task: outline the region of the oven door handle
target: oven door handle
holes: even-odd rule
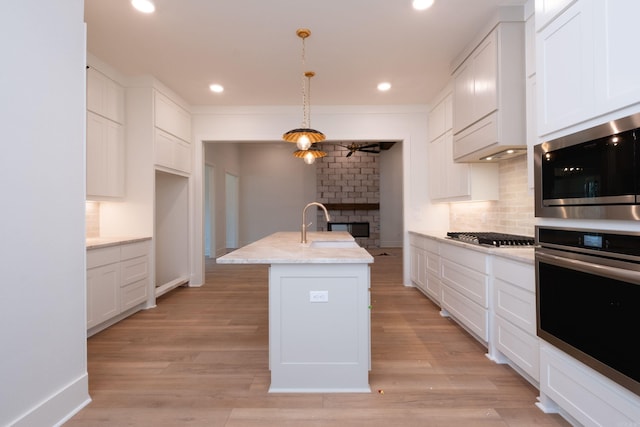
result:
[[[592,263],[550,254],[538,251],[535,255],[537,261],[543,261],[557,266],[589,273],[594,275],[601,276],[629,283],[640,284],[640,272],[633,270],[629,270],[606,265]]]

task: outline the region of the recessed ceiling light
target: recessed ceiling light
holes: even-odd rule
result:
[[[209,87],[211,91],[216,93],[220,93],[224,91],[224,87],[222,85],[218,84],[211,84]]]
[[[377,85],[377,89],[380,91],[386,91],[390,90],[391,86],[392,85],[388,82],[382,82]]]
[[[134,8],[139,11],[147,14],[152,13],[155,11],[155,7],[154,3],[150,0],[131,0],[131,3]]]
[[[433,5],[434,1],[435,0],[413,0],[412,4],[414,9],[419,10],[423,10],[427,9]]]

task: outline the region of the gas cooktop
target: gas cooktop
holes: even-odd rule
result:
[[[453,239],[462,241],[468,243],[482,245],[487,245],[497,247],[508,247],[531,246],[535,245],[535,239],[531,237],[511,234],[492,232],[447,232],[447,236]]]

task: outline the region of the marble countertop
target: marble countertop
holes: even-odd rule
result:
[[[413,230],[408,233],[410,233],[438,240],[442,242],[489,254],[511,259],[522,262],[533,264],[535,260],[534,246],[506,247],[497,247],[468,243],[446,237],[446,232],[436,231],[421,231]]]
[[[91,238],[86,238],[86,249],[95,249],[124,244],[134,243],[151,239],[151,237],[95,237]]]
[[[336,231],[332,232],[307,232],[307,244],[300,243],[300,232],[278,232],[217,258],[216,262],[222,264],[295,264],[318,263],[373,263],[374,259],[371,254],[361,247],[313,247],[311,242],[355,242],[354,238],[346,231]]]

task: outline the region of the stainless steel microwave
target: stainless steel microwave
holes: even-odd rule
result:
[[[534,149],[535,209],[536,217],[587,219],[607,219],[636,220],[640,219],[640,113],[617,120],[608,122],[596,127],[536,145]]]

